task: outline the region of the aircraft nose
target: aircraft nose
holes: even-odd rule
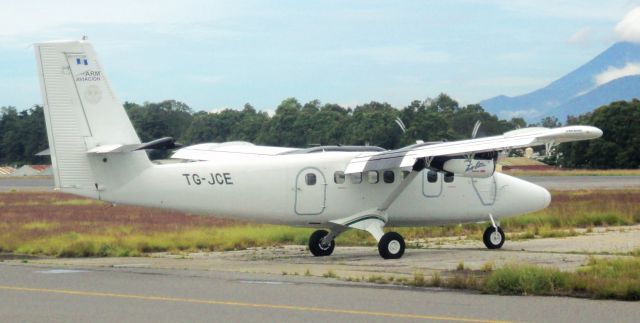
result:
[[[551,201],[551,195],[548,190],[540,186],[521,179],[505,175],[501,175],[500,180],[503,183],[508,183],[508,188],[505,192],[505,197],[503,201],[508,202],[508,208],[513,215],[534,212],[548,207]]]
[[[545,208],[549,206],[551,201],[551,195],[549,191],[543,187],[529,182],[526,182],[527,189],[531,198],[531,205],[532,209],[536,210],[540,210]]]
[[[549,206],[551,201],[551,196],[550,192],[546,189],[542,187],[538,186],[538,187],[540,191],[539,195],[540,194],[542,198],[543,207],[541,208],[545,208]]]

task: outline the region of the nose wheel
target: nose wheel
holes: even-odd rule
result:
[[[489,226],[485,231],[483,235],[483,241],[485,245],[488,249],[497,249],[501,248],[505,241],[505,235],[502,229],[498,226]]]

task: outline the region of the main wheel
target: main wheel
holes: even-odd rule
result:
[[[378,244],[378,248],[380,256],[385,259],[396,259],[401,258],[404,253],[405,249],[405,243],[403,237],[399,234],[395,232],[388,232],[382,236]]]
[[[335,247],[335,241],[333,240],[327,245],[322,243],[322,239],[329,233],[325,230],[318,230],[313,232],[309,239],[309,249],[314,256],[327,256],[331,255]]]
[[[501,248],[505,241],[505,235],[503,231],[500,227],[494,228],[493,226],[489,226],[485,231],[483,235],[483,241],[485,245],[488,249],[497,249]]]

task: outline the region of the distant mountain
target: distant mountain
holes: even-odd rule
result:
[[[573,71],[543,88],[523,95],[512,97],[501,95],[480,102],[484,109],[503,118],[509,118],[513,116],[520,116],[531,122],[538,122],[542,117],[552,115],[557,117],[564,122],[567,115],[576,115],[584,113],[615,100],[627,100],[640,97],[640,72],[640,44],[625,42],[620,42],[613,45],[590,61]]]
[[[602,85],[583,95],[578,96],[559,106],[554,108],[551,115],[562,116],[560,120],[564,121],[567,115],[573,115],[575,116],[589,112],[600,106],[608,104],[614,101],[627,100],[640,97],[640,75],[634,75],[616,79]]]

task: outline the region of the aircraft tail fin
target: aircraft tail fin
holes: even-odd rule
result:
[[[116,96],[98,60],[92,45],[86,41],[65,41],[34,44],[44,106],[44,112],[56,186],[63,191],[95,198],[101,197],[99,191],[103,189],[108,181],[112,182],[118,178],[123,179],[121,168],[138,171],[151,165],[144,151],[129,152],[110,158],[86,153],[100,146],[117,144],[122,145],[140,144],[140,140],[135,131],[123,107]]]

